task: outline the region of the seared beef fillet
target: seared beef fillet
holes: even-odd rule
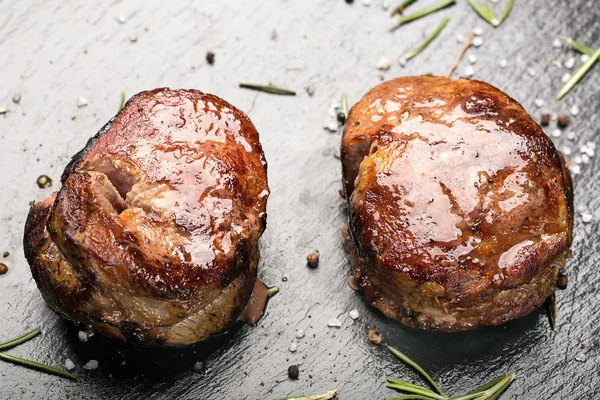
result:
[[[408,326],[443,331],[461,331],[479,326],[496,325],[525,315],[542,304],[553,292],[557,271],[568,256],[572,232],[572,190],[568,172],[550,140],[519,104],[498,89],[478,81],[423,76],[399,78],[379,85],[366,94],[351,110],[342,140],[342,158],[345,193],[349,203],[348,241],[354,264],[354,274],[368,303]]]
[[[62,189],[31,209],[26,223],[24,242],[25,254],[43,296],[53,310],[68,319],[85,324],[108,336],[154,344],[187,345],[201,341],[222,331],[236,319],[246,304],[253,288],[259,256],[258,241],[265,227],[268,191],[265,161],[256,129],[246,115],[220,98],[194,90],[172,90],[163,88],[138,94],[74,157],[62,176]]]

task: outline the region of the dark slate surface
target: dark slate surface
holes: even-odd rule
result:
[[[596,0],[519,0],[507,21],[495,31],[478,18],[465,2],[389,33],[390,21],[379,0],[367,8],[358,0],[352,6],[341,0],[154,1],[70,2],[30,0],[14,1],[0,0],[0,106],[10,110],[0,117],[0,181],[2,185],[0,252],[11,252],[4,261],[11,270],[0,278],[2,317],[0,338],[13,337],[33,327],[42,327],[42,336],[9,352],[60,366],[69,358],[76,363],[77,383],[0,362],[0,398],[267,399],[340,388],[340,399],[383,399],[393,394],[384,387],[384,377],[391,375],[419,381],[417,375],[399,363],[382,347],[372,346],[366,339],[368,327],[378,326],[387,343],[398,346],[429,370],[447,392],[455,394],[505,372],[514,371],[518,377],[503,399],[588,399],[600,397],[600,290],[598,225],[600,189],[595,157],[575,176],[576,208],[573,257],[568,263],[570,288],[558,293],[557,329],[551,332],[543,309],[502,327],[459,334],[440,334],[409,330],[366,307],[346,283],[349,268],[340,233],[346,214],[339,192],[341,172],[336,154],[341,135],[322,130],[330,102],[346,91],[352,103],[383,78],[422,73],[445,74],[461,45],[456,38],[477,26],[484,27],[483,46],[468,51],[478,56],[474,77],[489,82],[511,94],[538,118],[541,112],[560,113],[577,104],[582,110],[567,129],[577,135],[573,142],[564,133],[554,141],[573,150],[572,160],[581,144],[599,139],[600,65],[560,103],[552,99],[566,70],[550,66],[553,60],[565,61],[574,54],[552,46],[553,39],[565,33],[593,47],[600,47],[600,3]],[[269,201],[268,228],[261,242],[260,277],[269,284],[282,287],[257,327],[239,326],[226,336],[190,350],[141,350],[122,348],[95,337],[83,345],[77,339],[78,329],[60,320],[46,307],[37,290],[22,253],[21,238],[29,201],[43,199],[57,188],[38,189],[35,178],[44,173],[57,181],[67,161],[116,111],[122,89],[127,95],[160,86],[196,88],[219,95],[248,113],[259,130],[268,162],[272,195]],[[380,72],[374,67],[383,55],[394,60],[417,44],[446,14],[453,19],[438,40],[403,69],[395,62],[390,71]],[[237,88],[238,79],[273,83],[298,90],[297,97],[278,97]],[[316,271],[305,267],[305,256],[316,248],[321,252],[321,264]],[[287,351],[297,328],[307,331],[295,354]],[[300,380],[290,381],[285,373],[290,364],[300,364]],[[81,369],[89,359],[99,359],[100,367],[92,372]],[[204,56],[209,49],[216,53],[216,65],[208,67]],[[207,370],[199,375],[191,370],[197,359],[204,362]],[[339,329],[326,327],[329,319],[338,316],[344,325]],[[358,307],[361,317],[353,322],[347,312]],[[80,95],[89,100],[88,107],[76,108]],[[588,210],[594,219],[585,225],[580,216]],[[315,96],[309,97],[303,87],[314,84]],[[464,73],[469,64],[465,58],[456,73]],[[546,101],[542,109],[533,105],[536,97]],[[19,105],[11,101],[15,92],[23,96]],[[508,59],[507,68],[498,67],[500,59]],[[415,9],[434,1],[422,0]]]

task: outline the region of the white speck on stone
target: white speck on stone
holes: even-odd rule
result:
[[[296,331],[295,336],[298,339],[304,338],[305,334],[304,330],[301,329]]]
[[[563,146],[561,152],[566,156],[568,156],[572,154],[572,150],[571,148],[567,146]]]
[[[65,365],[66,370],[70,371],[74,369],[75,367],[75,365],[72,360],[66,358]]]
[[[327,129],[331,132],[337,132],[339,126],[337,121],[330,121],[327,127]]]
[[[543,107],[545,105],[545,101],[542,99],[538,98],[534,100],[534,102],[535,106],[539,108]]]
[[[556,38],[555,38],[552,43],[552,46],[555,48],[560,48],[562,45],[562,43],[560,39]]]
[[[383,57],[378,61],[377,65],[377,69],[382,70],[387,70],[391,67],[392,63],[392,62],[389,58],[385,57]]]
[[[472,45],[475,47],[479,47],[483,45],[483,39],[480,37],[475,37],[472,42]]]
[[[582,222],[587,223],[591,222],[593,217],[592,216],[590,213],[583,213],[581,214]]]
[[[556,113],[552,113],[551,116],[551,121],[557,121],[558,115]]]
[[[472,66],[468,66],[465,70],[465,72],[464,72],[466,77],[472,77],[474,75],[475,71],[473,67]]]
[[[370,0],[363,0],[362,5],[365,7],[370,7],[372,5],[372,1]]]
[[[596,143],[591,141],[588,141],[586,144],[586,146],[590,148],[595,150],[596,148]]]
[[[565,83],[571,78],[571,74],[569,73],[564,73],[561,78],[561,82],[564,83]]]
[[[560,137],[562,133],[560,129],[556,129],[554,130],[553,130],[551,135],[556,138]]]
[[[568,132],[566,136],[568,140],[574,140],[575,138],[575,133],[571,131],[572,132]]]
[[[356,309],[354,309],[349,312],[349,316],[354,320],[358,319],[360,315],[358,310]]]
[[[295,342],[291,342],[288,348],[289,351],[293,353],[297,351],[297,343]]]
[[[117,17],[117,21],[122,24],[126,23],[127,21],[127,17],[124,15],[120,15]]]
[[[581,173],[581,168],[580,166],[576,164],[573,164],[569,166],[569,169],[573,175],[577,175]]]
[[[585,154],[589,156],[590,157],[594,157],[595,155],[595,149],[594,149],[590,147],[586,147],[585,152]]]
[[[13,103],[18,104],[21,100],[21,94],[17,93],[15,93],[12,98]]]
[[[571,115],[576,116],[580,113],[580,109],[577,105],[573,105],[569,110]]]
[[[587,164],[590,160],[590,157],[586,154],[582,154],[581,156],[582,162],[583,164]]]
[[[475,64],[477,61],[477,56],[474,54],[472,54],[467,57],[468,61],[472,64]]]
[[[573,162],[576,164],[580,164],[582,163],[582,159],[581,155],[577,155],[573,158]]]
[[[568,69],[572,69],[574,67],[575,63],[575,57],[569,57],[564,63],[564,67]]]
[[[579,362],[585,362],[586,360],[586,355],[583,353],[581,352],[576,355],[575,355],[574,359]]]
[[[337,318],[331,318],[328,322],[328,326],[331,327],[333,327],[340,328],[342,325],[341,321]]]
[[[584,63],[588,61],[590,57],[590,55],[588,54],[582,54],[580,57],[581,62]]]
[[[499,64],[501,68],[506,68],[508,65],[508,61],[505,59],[501,59],[503,60],[500,60]]]
[[[403,68],[407,65],[407,61],[402,55],[398,60],[398,64]]]
[[[532,76],[532,77],[536,76],[536,72],[534,68],[528,68],[527,71],[528,75]]]
[[[129,38],[130,42],[134,43],[137,42],[138,38],[136,35],[133,35],[129,36]]]
[[[83,366],[83,369],[88,370],[94,370],[98,368],[99,364],[97,360],[91,360]]]
[[[339,100],[335,99],[333,100],[332,100],[330,104],[330,108],[337,110],[341,108],[341,104]]]
[[[473,29],[473,33],[477,36],[481,36],[484,32],[483,28],[480,26],[478,26]]]
[[[562,63],[559,61],[555,61],[557,60],[553,61],[552,61],[551,65],[559,69],[563,68],[562,67]]]
[[[381,4],[383,10],[386,11],[389,9],[390,5],[390,1],[388,0],[383,0]]]
[[[203,362],[199,361],[198,361],[194,364],[193,369],[193,371],[197,373],[202,373],[204,370],[204,366]]]
[[[84,343],[88,341],[89,337],[88,333],[85,331],[79,331],[78,334],[78,338],[80,342]]]
[[[80,108],[84,107],[88,105],[88,103],[87,99],[83,97],[79,97],[76,104],[78,108]]]
[[[460,33],[456,35],[456,41],[459,43],[463,43],[465,39],[465,37],[461,34]]]

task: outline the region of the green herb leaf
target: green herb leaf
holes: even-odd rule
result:
[[[420,373],[436,390],[439,394],[443,396],[443,393],[436,383],[433,380],[417,363],[401,352],[394,347],[388,346],[388,350],[394,355],[401,360],[412,367]]]
[[[592,49],[568,37],[563,36],[563,40],[567,42],[571,47],[580,53],[584,54],[593,55],[595,51]]]
[[[394,397],[387,399],[388,400],[429,400],[432,398],[419,395],[411,394],[410,395],[406,395]]]
[[[482,385],[467,394],[469,395],[481,392],[486,390],[492,387],[505,378],[508,375],[502,375],[483,385]]]
[[[36,329],[29,332],[18,337],[2,343],[0,343],[0,351],[8,349],[16,346],[34,338],[36,336],[42,332],[38,329]]]
[[[74,380],[77,379],[77,376],[64,370],[57,368],[33,361],[12,356],[8,355],[4,353],[0,353],[0,359],[30,368],[35,369],[51,374],[63,377]]]
[[[125,95],[124,91],[121,91],[120,100],[120,104],[118,109],[118,113],[122,109],[125,103]]]
[[[239,84],[240,87],[254,90],[261,91],[273,94],[282,95],[291,95],[293,96],[297,94],[294,91],[282,88],[271,85],[265,85],[246,82],[240,81]]]
[[[556,100],[561,100],[585,75],[593,66],[600,57],[600,49],[598,49],[586,62],[582,64],[566,83],[563,85],[555,96]]]
[[[279,287],[275,286],[270,288],[267,290],[267,298],[271,298],[272,297],[278,293],[279,293]]]
[[[418,389],[420,389],[429,393],[428,395],[431,396],[437,396],[437,393],[434,392],[428,389],[410,383],[399,379],[393,378],[387,378],[387,382],[391,384],[401,385],[408,386]]]
[[[425,41],[411,51],[405,54],[403,57],[404,60],[408,60],[419,54],[422,51],[436,38],[449,22],[450,18],[446,17],[425,40]]]
[[[487,6],[482,5],[479,1],[475,0],[467,0],[467,3],[476,11],[478,15],[490,24],[495,27],[499,26],[508,16],[512,9],[514,4],[514,0],[508,0],[507,4],[501,16],[498,18],[490,3],[487,3]]]
[[[402,14],[406,7],[407,7],[417,1],[415,0],[406,0],[400,4],[392,9],[390,12],[390,15],[393,16],[397,14]]]
[[[494,26],[499,26],[508,16],[510,13],[512,9],[514,4],[514,0],[508,0],[507,6],[506,7],[503,12],[497,25]]]
[[[325,392],[327,393],[317,395],[307,396],[293,397],[277,399],[278,400],[329,400],[334,398],[338,392],[338,389],[334,389],[336,390]]]
[[[408,14],[398,18],[394,21],[397,28],[397,26],[420,18],[447,7],[455,3],[455,0],[443,0],[437,3],[410,14]]]
[[[408,393],[420,395],[425,396],[433,400],[447,400],[447,397],[439,395],[426,389],[414,385],[408,384],[410,385],[397,384],[393,383],[389,383],[385,386],[395,390],[402,391]]]
[[[341,102],[341,107],[345,117],[347,118],[349,113],[348,108],[347,96],[346,93],[342,93]]]

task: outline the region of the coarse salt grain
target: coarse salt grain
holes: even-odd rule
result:
[[[573,164],[569,166],[569,169],[573,175],[577,175],[581,173],[581,169],[579,165],[575,164]]]
[[[562,133],[560,129],[556,129],[552,131],[552,137],[553,137],[557,138],[561,136]]]
[[[297,351],[297,344],[296,342],[292,342],[289,346],[289,351],[293,353]]]
[[[377,64],[377,68],[380,70],[387,70],[391,67],[392,63],[392,62],[389,58],[385,57],[382,57]]]
[[[365,7],[370,7],[372,5],[372,1],[370,0],[363,0],[362,5]]]
[[[553,40],[552,45],[555,48],[560,48],[562,44],[560,40],[560,39],[557,38]]]
[[[473,29],[473,33],[477,36],[481,36],[482,35],[484,31],[482,27],[480,26],[478,26]]]
[[[480,37],[475,37],[472,42],[472,45],[475,47],[479,47],[483,45],[483,39]]]
[[[404,68],[407,64],[407,61],[403,56],[398,59],[398,63],[400,66]]]
[[[590,57],[590,55],[588,54],[582,54],[580,58],[581,62],[584,63],[588,61]]]
[[[304,330],[300,329],[301,330],[297,330],[295,334],[295,337],[299,339],[303,338],[305,335],[305,334]]]
[[[65,368],[69,371],[73,370],[75,367],[75,365],[72,360],[68,359],[66,359],[65,364]]]
[[[571,115],[576,116],[580,113],[580,109],[577,105],[573,105],[570,109],[570,111]]]
[[[358,319],[359,317],[359,311],[356,309],[354,309],[349,312],[349,316],[354,320]]]
[[[586,154],[582,154],[581,157],[583,163],[586,164],[590,161],[590,157]]]
[[[474,75],[475,71],[473,67],[469,66],[465,69],[465,73],[464,71],[466,77],[472,77]]]
[[[84,331],[79,331],[78,333],[78,337],[79,341],[83,343],[88,341],[89,337],[88,333]]]
[[[590,213],[583,213],[581,214],[582,222],[587,223],[591,222],[593,217],[592,216]]]
[[[564,63],[564,67],[568,69],[572,69],[574,67],[575,63],[575,57],[569,57]]]
[[[78,108],[80,108],[84,107],[88,105],[88,103],[87,99],[83,97],[79,97],[76,104]]]
[[[596,148],[596,143],[591,141],[589,141],[586,143],[587,147],[588,147],[595,150]]]
[[[527,71],[528,74],[533,77],[536,75],[536,72],[534,68],[528,68]]]
[[[566,83],[571,77],[571,74],[569,73],[564,73],[561,77],[561,81],[562,83]]]
[[[538,98],[534,100],[534,104],[539,108],[543,107],[545,104],[544,100]]]
[[[581,362],[585,362],[586,360],[586,355],[584,353],[580,352],[574,358],[576,361]]]
[[[94,370],[98,368],[99,364],[97,360],[91,360],[83,366],[84,369],[89,370]]]
[[[572,154],[572,149],[570,147],[566,146],[565,145],[562,149],[562,153],[566,156],[568,156]]]
[[[505,59],[501,59],[503,60],[500,60],[499,64],[501,68],[506,68],[508,65],[508,61]]]
[[[477,56],[473,54],[472,54],[468,56],[468,60],[471,64],[475,64],[477,61]]]
[[[341,327],[342,323],[341,322],[338,318],[333,318],[328,321],[328,326],[330,327],[334,327],[338,328]]]
[[[574,140],[575,138],[575,133],[573,132],[568,132],[566,136],[568,140]]]

